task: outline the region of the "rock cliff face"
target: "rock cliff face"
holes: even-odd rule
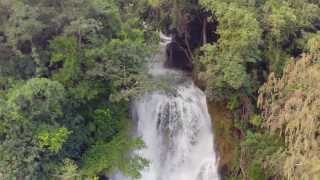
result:
[[[226,175],[231,169],[231,166],[236,156],[237,158],[237,148],[239,144],[240,140],[239,135],[236,129],[233,124],[232,114],[227,110],[226,105],[220,103],[216,103],[210,102],[212,103],[208,103],[208,110],[210,115],[213,122],[213,128],[215,145],[219,158],[219,170],[222,176]]]
[[[213,102],[208,99],[208,103],[207,103],[209,115],[211,117],[214,135],[214,141],[216,149],[217,154],[219,158],[218,161],[219,167],[218,167],[221,177],[225,177],[229,174],[232,169],[234,164],[237,164],[236,160],[239,155],[238,147],[242,138],[242,134],[239,129],[234,126],[233,118],[233,114],[229,111],[225,102]],[[193,80],[200,89],[205,90],[206,88],[205,82],[200,80],[195,76],[193,76]]]
[[[177,41],[174,41],[167,45],[167,56],[168,56],[165,66],[169,68],[173,68],[189,71],[193,70],[192,69],[192,63],[185,50],[183,47],[181,47]]]

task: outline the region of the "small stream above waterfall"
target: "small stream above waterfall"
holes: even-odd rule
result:
[[[168,91],[160,90],[149,93],[135,100],[133,104],[133,116],[136,121],[136,135],[142,138],[147,147],[136,153],[150,161],[150,165],[141,172],[141,180],[219,180],[217,159],[214,146],[214,142],[212,128],[212,122],[207,107],[206,96],[199,88],[194,85],[191,77],[187,75],[182,71],[164,68],[164,63],[166,59],[166,45],[170,42],[170,38],[161,34],[161,41],[159,53],[155,54],[152,62],[150,65],[149,72],[154,78],[166,80],[172,90]],[[112,180],[127,180],[127,178],[118,175]]]

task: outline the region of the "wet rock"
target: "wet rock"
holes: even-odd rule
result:
[[[189,59],[188,57],[185,49],[179,45],[179,43],[175,41],[173,41],[167,45],[167,59],[165,65],[168,68],[173,68],[182,70],[191,71],[192,69],[192,64]]]

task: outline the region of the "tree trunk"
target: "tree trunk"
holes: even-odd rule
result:
[[[203,19],[202,33],[203,37],[203,44],[206,44],[207,42],[207,19],[206,15]]]
[[[187,52],[188,58],[190,62],[191,64],[193,60],[192,61],[193,57],[192,53],[188,39],[189,35],[187,29],[185,32],[185,43],[187,47]]]

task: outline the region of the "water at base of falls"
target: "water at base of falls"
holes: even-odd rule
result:
[[[183,73],[175,70],[169,70],[163,67],[163,62],[165,59],[165,45],[162,45],[162,49],[154,58],[154,62],[150,68],[150,73],[156,78],[163,76],[167,76],[168,82],[172,87],[173,91],[158,91],[150,93],[136,100],[133,104],[133,115],[136,119],[137,136],[142,137],[147,147],[137,153],[150,161],[150,166],[144,169],[141,173],[141,180],[219,180],[217,165],[216,154],[214,150],[214,144],[211,120],[207,109],[206,96],[199,88],[194,85],[190,77],[186,77]],[[127,178],[117,174],[112,180],[127,180]]]

